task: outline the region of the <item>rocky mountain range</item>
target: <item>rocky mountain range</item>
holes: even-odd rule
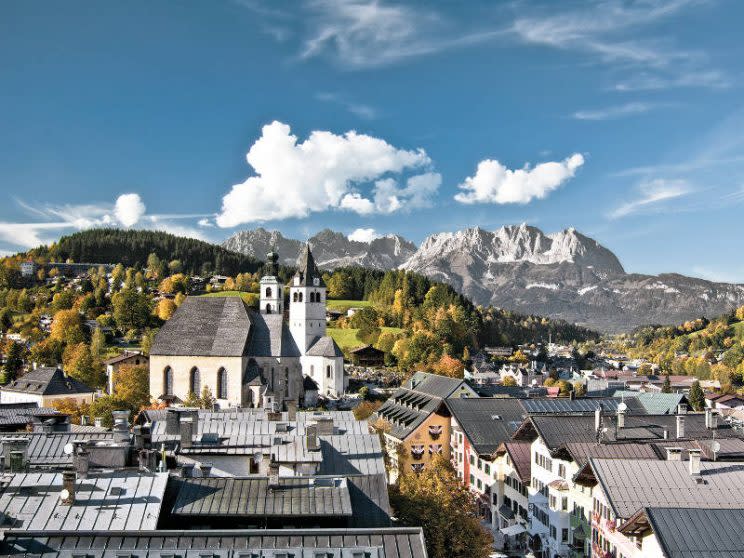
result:
[[[416,251],[416,245],[396,235],[389,235],[375,239],[370,242],[351,241],[346,235],[328,229],[324,229],[309,239],[317,265],[322,269],[331,269],[347,266],[358,266],[375,269],[386,270],[398,268],[410,259]],[[304,242],[284,237],[280,232],[258,228],[254,230],[240,231],[221,244],[224,248],[265,260],[266,253],[273,249],[277,250],[282,265],[295,266]]]
[[[440,233],[429,236],[419,247],[397,235],[380,238],[368,243],[351,241],[343,234],[324,229],[309,240],[320,266],[327,269],[348,265],[356,265],[380,269],[407,269],[450,284],[476,303],[562,319],[608,332],[617,332],[652,323],[673,324],[697,317],[718,315],[744,303],[744,285],[718,283],[672,273],[655,276],[627,273],[616,256],[611,251],[573,229],[545,235],[540,229],[523,224],[502,227],[495,231],[472,228],[450,233]],[[302,245],[302,241],[287,239],[277,232],[258,229],[238,233],[222,244],[226,248],[261,258],[272,246],[276,246],[285,264],[294,265]]]

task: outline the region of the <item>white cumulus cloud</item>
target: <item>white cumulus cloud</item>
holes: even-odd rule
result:
[[[339,135],[326,131],[314,131],[300,144],[288,125],[276,121],[263,127],[261,136],[251,147],[246,157],[255,174],[242,183],[234,185],[223,198],[221,211],[215,220],[219,227],[231,227],[251,222],[305,217],[311,213],[333,209],[346,209],[361,214],[388,213],[405,208],[420,207],[428,203],[428,199],[437,189],[442,177],[431,171],[432,162],[424,150],[405,150],[396,148],[384,140],[352,131]],[[409,176],[402,187],[392,175],[403,181],[403,172],[418,172],[417,176]],[[363,188],[373,183],[372,192],[364,193]]]
[[[358,242],[369,243],[376,239],[381,237],[374,228],[358,228],[348,235],[349,240]]]
[[[496,160],[487,159],[479,163],[475,175],[467,178],[459,187],[462,191],[455,195],[455,200],[463,204],[486,203],[500,204],[515,203],[525,204],[536,198],[542,199],[576,174],[577,169],[584,164],[584,157],[577,152],[562,161],[541,163],[532,168],[528,165],[520,169],[511,170]]]
[[[136,224],[145,213],[146,208],[139,195],[135,193],[127,193],[119,196],[116,201],[114,209],[114,214],[119,223],[126,227],[130,227]]]

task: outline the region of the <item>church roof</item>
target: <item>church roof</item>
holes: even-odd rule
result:
[[[299,286],[314,286],[325,287],[323,279],[316,265],[310,249],[309,244],[306,244],[298,262],[298,269],[294,277],[299,277]],[[318,278],[318,284],[315,286],[313,279]]]
[[[251,322],[247,308],[240,297],[202,297],[188,296],[156,335],[150,353],[152,355],[179,356],[241,356],[245,353],[251,327]]]
[[[284,319],[282,314],[263,314],[251,310],[250,319],[252,324],[250,340],[248,348],[248,356],[284,356],[299,357],[300,353]]]
[[[331,336],[324,336],[317,339],[306,352],[306,355],[311,356],[334,357],[343,357],[343,353]]]

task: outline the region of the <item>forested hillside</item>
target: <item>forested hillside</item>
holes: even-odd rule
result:
[[[627,351],[630,356],[645,358],[659,365],[662,370],[675,374],[693,375],[701,379],[716,379],[720,381],[725,390],[744,385],[744,305],[736,310],[710,320],[705,318],[688,321],[677,326],[651,326],[640,328],[629,334],[620,338],[621,348]]]
[[[450,375],[452,371],[444,368],[459,365],[452,359],[467,360],[467,353],[487,345],[513,345],[546,341],[550,333],[554,341],[563,342],[597,340],[600,334],[579,326],[536,316],[527,316],[491,307],[477,307],[468,299],[447,285],[409,271],[399,270],[383,272],[358,268],[342,268],[325,275],[329,298],[366,300],[370,303],[350,318],[341,317],[336,323],[337,327],[358,329],[359,342],[371,343],[391,356],[390,362],[396,361],[402,370],[426,369]],[[383,331],[381,327],[396,328],[401,332]]]
[[[257,259],[227,250],[219,246],[195,239],[181,237],[158,231],[107,229],[92,229],[63,237],[56,243],[47,248],[33,250],[31,255],[45,257],[57,261],[89,262],[94,263],[122,264],[127,267],[144,267],[150,254],[154,253],[162,260],[166,262],[178,260],[184,272],[192,274],[217,273],[227,275],[257,271],[263,264]]]

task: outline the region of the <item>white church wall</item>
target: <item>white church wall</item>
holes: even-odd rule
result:
[[[200,391],[207,385],[221,407],[242,405],[242,384],[243,372],[247,360],[243,357],[179,356],[150,355],[150,393],[152,398],[157,398],[165,394],[165,368],[170,367],[173,371],[173,387],[172,394],[184,401],[190,392],[190,378],[191,370],[195,367],[199,370],[200,382]],[[228,378],[228,392],[226,398],[218,398],[218,372],[221,368],[225,368]]]

